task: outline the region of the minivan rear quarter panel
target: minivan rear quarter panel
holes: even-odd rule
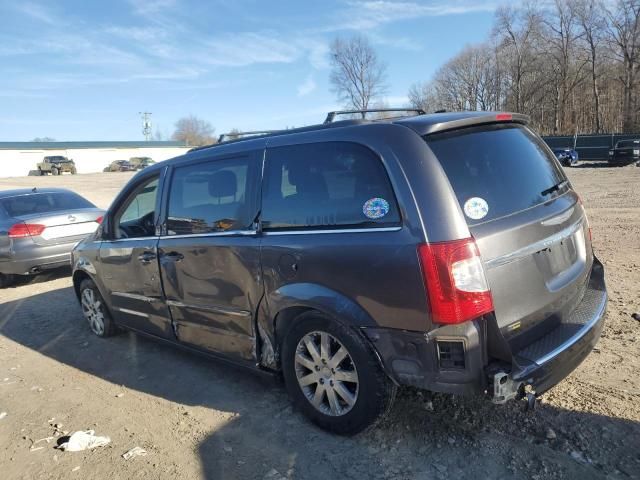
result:
[[[399,206],[402,219],[399,228],[359,231],[346,228],[331,233],[320,228],[308,231],[264,232],[262,244],[262,258],[266,298],[272,318],[287,304],[294,304],[293,298],[283,304],[284,290],[290,289],[292,284],[312,286],[317,285],[334,292],[337,297],[357,303],[363,310],[370,326],[375,326],[424,332],[430,328],[428,303],[417,255],[417,245],[425,241],[424,220],[416,207],[416,196],[433,206],[426,214],[426,221],[446,217],[448,210],[459,210],[456,203],[451,201],[451,195],[444,197],[440,195],[440,186],[429,180],[428,169],[420,168],[429,152],[421,138],[406,127],[380,124],[361,129],[354,127],[336,128],[270,138],[267,147],[267,163],[270,148],[327,141],[360,143],[378,155],[388,174]],[[461,226],[462,233],[450,222],[442,225],[439,235],[469,235],[466,225]],[[407,181],[408,175],[418,175],[428,181],[420,183],[426,187],[414,192]],[[408,173],[398,158],[410,158]],[[436,161],[430,164],[437,169],[435,176],[443,174]],[[289,270],[295,262],[298,271]],[[363,320],[351,319],[356,324]],[[311,303],[302,300],[302,305]]]

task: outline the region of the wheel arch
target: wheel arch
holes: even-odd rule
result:
[[[372,317],[357,303],[340,293],[318,284],[304,283],[297,283],[283,286],[270,294],[262,304],[258,318],[258,327],[262,336],[268,336],[261,339],[263,344],[269,343],[274,353],[273,364],[264,366],[280,370],[280,355],[283,340],[301,315],[308,312],[313,311],[326,316],[348,327],[358,330],[363,327],[378,326]],[[363,335],[366,341],[370,343],[369,339]],[[265,363],[261,357],[261,363]]]

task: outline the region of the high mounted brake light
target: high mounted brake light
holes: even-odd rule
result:
[[[33,236],[37,236],[42,234],[46,227],[45,225],[37,224],[31,224],[19,223],[14,225],[9,229],[8,234],[9,238],[21,238]]]
[[[509,121],[513,119],[513,118],[512,114],[505,113],[501,113],[496,115],[496,120],[499,121]]]
[[[425,285],[428,293],[433,323],[444,324],[458,324],[481,316],[494,310],[492,296],[484,273],[484,269],[477,246],[473,238],[460,240],[418,245],[418,252],[422,268]]]

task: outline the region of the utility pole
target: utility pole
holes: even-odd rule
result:
[[[150,140],[152,128],[152,124],[150,119],[150,115],[152,115],[152,112],[139,112],[140,117],[141,115],[142,121],[142,132],[144,136],[146,141]]]

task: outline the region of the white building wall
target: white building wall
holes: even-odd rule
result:
[[[62,155],[74,160],[79,174],[101,172],[114,160],[127,160],[132,157],[150,157],[157,162],[178,156],[187,152],[192,147],[149,147],[147,148],[93,148],[71,149],[45,149],[39,150],[35,149],[19,150],[0,150],[0,177],[27,176],[30,170],[35,170],[37,164],[46,156]]]

